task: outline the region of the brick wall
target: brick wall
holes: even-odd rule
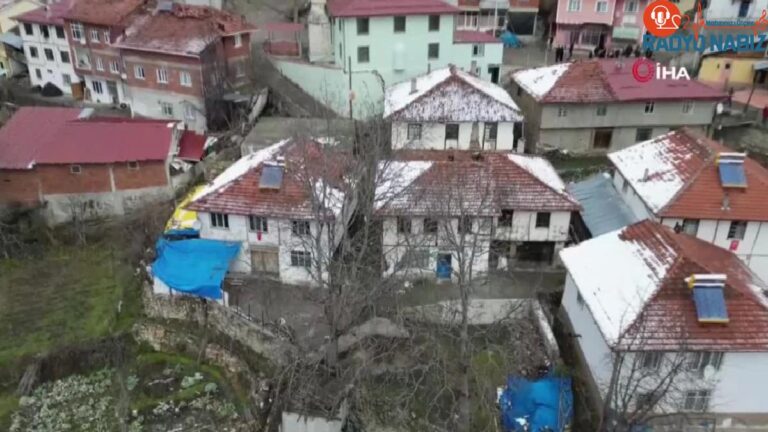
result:
[[[36,204],[39,200],[39,183],[35,172],[31,170],[0,170],[0,204],[18,203],[25,204]]]
[[[125,50],[123,54],[127,77],[126,82],[128,86],[171,92],[198,97],[202,97],[203,91],[203,85],[200,60],[198,58]],[[192,86],[182,86],[180,80],[180,74],[183,71],[189,72],[192,82]],[[160,83],[157,79],[157,71],[160,67],[167,71],[168,83]],[[135,66],[143,66],[145,79],[135,78]]]
[[[44,195],[51,194],[66,194],[92,192],[107,192],[111,190],[111,184],[108,167],[107,165],[99,164],[82,164],[80,174],[71,174],[69,165],[42,165],[35,168],[42,185],[42,190]]]
[[[112,41],[120,29],[111,29],[105,26],[98,26],[83,24],[85,43],[73,39],[71,23],[67,22],[65,25],[65,31],[67,32],[70,48],[73,67],[78,74],[95,75],[113,79],[119,79],[119,75],[110,73],[110,62],[117,60],[119,63],[120,54],[118,49],[112,47],[111,42],[107,42],[108,36]],[[90,58],[91,65],[90,69],[78,67],[78,52],[86,52]],[[102,58],[103,71],[96,70],[97,58]],[[92,30],[98,33],[98,42],[92,38]]]
[[[128,168],[128,164],[114,164],[113,171],[116,189],[120,190],[135,189],[157,186],[165,186],[168,184],[164,162],[156,161],[152,162],[139,162],[138,169],[132,169]]]

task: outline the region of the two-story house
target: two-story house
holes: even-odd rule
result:
[[[326,277],[331,255],[341,240],[353,206],[346,201],[343,180],[345,154],[326,148],[314,141],[287,139],[243,157],[213,180],[186,208],[197,212],[201,238],[241,242],[242,246],[230,268],[230,272],[274,278],[289,284],[318,286]]]
[[[508,0],[448,0],[448,2],[462,10],[456,17],[456,30],[495,31],[503,28],[506,21],[507,12],[510,5]]]
[[[74,217],[85,218],[123,214],[143,203],[172,198],[175,188],[183,186],[187,178],[174,170],[171,165],[180,154],[198,161],[202,155],[202,145],[195,151],[188,146],[205,139],[185,130],[180,123],[145,119],[105,118],[92,116],[92,109],[39,107],[21,107],[0,130],[0,207],[21,207],[38,208],[48,222],[54,224],[67,221]]]
[[[62,1],[49,4],[16,16],[16,20],[19,24],[19,33],[21,37],[31,84],[35,86],[44,86],[49,83],[53,84],[65,94],[73,94],[73,89],[76,96],[82,94],[81,80],[75,71],[69,45],[69,34],[65,28],[64,16],[71,5],[69,1]]]
[[[554,32],[555,34],[554,44],[566,47],[572,46],[576,49],[592,50],[599,45],[605,46],[609,41],[614,20],[614,13],[616,5],[616,0],[565,0],[557,2]]]
[[[716,430],[720,431],[763,430],[768,426],[768,406],[763,395],[768,382],[764,369],[768,358],[768,285],[757,277],[733,253],[653,221],[646,220],[583,242],[559,252],[567,273],[560,315],[569,323],[594,394],[600,397],[599,410],[606,406],[617,415],[661,422],[673,420],[685,422],[667,430]]]
[[[391,139],[393,149],[457,149],[523,151],[522,138],[522,115],[509,94],[500,86],[480,79],[452,65],[392,86],[387,89],[385,97],[384,119],[391,121]]]
[[[578,61],[519,71],[513,74],[512,97],[523,112],[526,124],[525,133],[527,151],[557,148],[577,153],[599,153],[616,150],[647,140],[676,128],[686,126],[702,129],[711,124],[717,103],[726,97],[725,93],[694,80],[652,79],[643,83],[636,81],[632,72],[634,59],[603,59]]]
[[[614,167],[613,186],[638,219],[649,218],[729,250],[739,257],[761,278],[768,280],[768,188],[768,171],[755,161],[691,130],[682,129],[608,155]]]
[[[579,209],[579,205],[565,190],[565,185],[548,162],[543,158],[496,152],[485,153],[465,151],[402,150],[395,153],[392,161],[381,162],[377,182],[374,215],[382,223],[384,270],[386,275],[426,276],[449,280],[456,277],[457,270],[479,274],[521,266],[548,266],[556,264],[556,253],[563,248],[567,239],[571,213]]]

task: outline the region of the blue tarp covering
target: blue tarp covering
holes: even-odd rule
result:
[[[528,430],[532,432],[542,432],[547,431],[562,432],[571,421],[573,413],[573,396],[571,379],[566,377],[558,377],[551,373],[545,377],[532,381],[522,377],[510,376],[508,380],[507,387],[502,393],[499,399],[503,429],[507,432]],[[528,424],[529,429],[524,429],[524,424]]]
[[[505,31],[500,37],[505,47],[512,47],[516,48],[523,47],[519,39],[516,34],[509,31]]]
[[[161,238],[157,243],[157,259],[152,265],[153,275],[159,279],[173,290],[216,300],[222,299],[221,285],[227,270],[231,262],[239,252],[240,243],[203,239],[194,239],[171,241]]]

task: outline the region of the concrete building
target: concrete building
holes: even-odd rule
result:
[[[726,91],[731,88],[737,89],[750,89],[754,83],[756,90],[768,90],[768,65],[762,53],[743,52],[739,53],[729,52],[708,54],[702,57],[697,79],[713,87],[722,89]]]
[[[573,46],[575,50],[584,50],[591,51],[600,46],[608,50],[619,49],[629,46],[641,44],[645,28],[643,21],[643,13],[649,1],[645,0],[565,0],[557,3],[557,9],[554,29],[555,35],[554,44],[568,48]]]
[[[707,4],[703,11],[704,19],[709,20],[735,20],[754,21],[759,18],[764,10],[768,9],[768,0],[735,0],[733,1],[714,1],[706,2]]]
[[[601,409],[610,389],[627,404],[613,408],[628,417],[648,409],[653,420],[647,427],[674,421],[677,427],[659,430],[714,430],[730,432],[767,429],[768,425],[768,405],[762,395],[768,382],[768,376],[763,370],[768,358],[768,303],[765,296],[768,286],[756,276],[732,253],[684,233],[678,233],[656,222],[647,220],[600,236],[564,250],[560,254],[567,271],[561,314],[570,327],[590,384]]]
[[[522,115],[512,99],[503,88],[450,66],[390,87],[386,91],[384,117],[392,123],[391,137],[393,149],[425,149],[498,150],[523,152],[524,147],[522,140]]]
[[[483,153],[460,151],[405,150],[394,153],[394,160],[381,163],[377,183],[374,215],[382,222],[384,270],[385,275],[455,279],[458,273],[479,275],[491,271],[525,267],[541,268],[557,265],[556,255],[564,246],[567,239],[571,212],[579,210],[579,205],[565,190],[565,185],[548,162],[542,158],[497,152]]]
[[[534,41],[538,35],[544,31],[544,24],[539,22],[538,14],[539,12],[539,0],[509,0],[509,9],[507,15],[507,21],[506,26],[514,32],[522,41]]]
[[[68,221],[74,217],[85,218],[123,214],[141,204],[171,198],[175,187],[183,186],[175,174],[180,172],[170,167],[181,153],[197,161],[202,157],[204,137],[184,131],[181,124],[155,120],[91,117],[90,109],[64,108],[22,107],[0,130],[0,203],[0,207],[36,207],[51,224]]]
[[[327,266],[334,249],[342,237],[353,208],[345,199],[343,181],[344,154],[324,149],[321,144],[311,141],[287,139],[243,157],[217,177],[186,208],[197,212],[201,238],[242,242],[242,246],[238,256],[231,265],[230,272],[273,278],[289,284],[317,286],[327,277]]]
[[[711,123],[714,117],[716,104],[727,97],[725,93],[693,80],[655,79],[640,84],[631,73],[634,59],[607,59],[578,61],[519,71],[513,75],[512,96],[525,115],[525,137],[528,152],[556,148],[576,153],[601,153],[617,150],[652,138],[679,127],[686,126],[703,129]]]
[[[0,3],[0,77],[11,77],[26,70],[26,62],[24,54],[22,50],[22,41],[19,36],[18,23],[15,19],[17,16],[38,8],[42,5],[34,0],[2,0]]]
[[[82,95],[81,80],[73,66],[74,61],[69,46],[69,34],[65,29],[64,16],[70,5],[69,1],[61,1],[29,11],[16,17],[18,23],[31,84],[35,86],[44,86],[48,83],[55,84],[64,94]]]
[[[462,10],[456,17],[455,25],[457,30],[469,30],[486,32],[499,30],[504,28],[506,21],[507,12],[510,5],[509,0],[448,0],[446,1]]]
[[[396,0],[387,2],[360,0],[330,0],[326,5],[324,0],[313,0],[308,20],[309,48],[309,62],[291,57],[273,57],[273,61],[280,71],[317,100],[340,115],[362,119],[380,115],[383,109],[384,92],[386,87],[452,64],[485,80],[498,82],[503,53],[503,43],[490,34],[474,30],[457,30],[455,20],[461,9],[442,0]]]
[[[690,130],[682,129],[608,155],[615,168],[613,178],[614,187],[638,219],[648,218],[678,229],[732,252],[746,263],[761,278],[768,280],[768,185],[768,171],[756,162]],[[737,183],[730,179],[729,170],[734,170],[739,177]]]

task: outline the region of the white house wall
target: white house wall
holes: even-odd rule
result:
[[[442,150],[446,148],[445,137],[445,123],[435,123],[401,122],[397,121],[392,123],[392,145],[394,149],[433,149]],[[499,122],[497,130],[496,150],[513,150],[514,136],[514,122]],[[470,145],[472,130],[472,122],[459,123],[459,132],[458,149],[465,150],[470,149]],[[408,141],[407,136],[408,124],[422,124],[421,139]],[[485,122],[478,122],[478,138],[482,149],[491,149],[491,143],[483,143],[485,128]]]
[[[717,382],[711,403],[711,411],[719,413],[768,413],[768,399],[765,395],[768,384],[768,371],[765,366],[768,362],[768,353],[762,352],[746,352],[742,353],[730,352],[724,355],[721,367],[715,376]]]
[[[202,99],[178,93],[164,92],[160,92],[150,89],[131,86],[125,89],[125,97],[130,103],[133,114],[158,119],[165,118],[183,121],[193,130],[197,132],[202,133],[206,131],[207,123],[205,113],[205,105]],[[173,116],[168,116],[163,113],[160,102],[165,102],[173,105]],[[188,104],[195,107],[195,114],[194,118],[187,118],[185,108]]]
[[[31,86],[43,86],[50,81],[66,94],[72,94],[71,85],[64,85],[63,74],[67,74],[73,84],[81,81],[73,69],[72,63],[75,58],[70,54],[70,63],[62,63],[61,58],[61,51],[70,53],[70,51],[67,39],[69,35],[64,31],[65,38],[59,39],[56,35],[56,26],[48,26],[50,38],[46,39],[42,36],[41,25],[31,24],[33,28],[33,35],[27,35],[24,29],[24,25],[20,24],[18,28],[23,42],[23,48],[27,63]],[[47,60],[44,53],[46,48],[53,50],[54,61]],[[38,56],[34,59],[30,55],[30,47],[36,47]],[[37,78],[36,70],[40,70],[43,78]]]
[[[619,194],[638,220],[651,219],[655,219],[650,211],[644,202],[635,191],[633,187],[629,184],[625,185],[626,180],[618,170],[615,170],[613,176],[613,184],[614,188]]]

